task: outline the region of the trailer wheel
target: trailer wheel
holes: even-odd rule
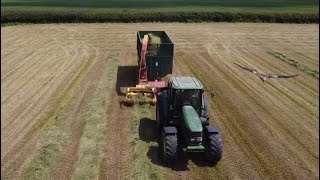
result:
[[[205,146],[205,156],[207,160],[211,163],[216,164],[221,159],[223,150],[222,141],[220,135],[217,133],[207,133],[206,137]]]
[[[163,133],[162,142],[162,151],[163,161],[165,165],[170,164],[174,162],[177,156],[178,143],[177,142],[177,135],[167,135]]]

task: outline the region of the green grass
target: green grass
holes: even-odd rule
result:
[[[1,22],[31,22],[36,23],[59,22],[204,22],[212,21],[237,22],[271,22],[318,23],[319,1],[314,1],[282,0],[284,1],[268,0],[253,1],[247,0],[227,0],[223,1],[217,0],[203,0],[205,1],[190,0],[186,1],[182,0],[132,0],[94,0],[90,1],[80,0],[69,1],[63,0],[52,1],[52,0],[33,1],[21,0],[23,1],[7,0],[1,1]]]
[[[107,67],[94,93],[91,98],[85,113],[84,117],[85,121],[85,125],[83,133],[81,138],[80,143],[78,154],[78,159],[76,163],[76,167],[74,175],[75,179],[97,179],[99,175],[100,165],[103,158],[103,146],[107,143],[107,139],[105,129],[107,122],[108,117],[106,115],[106,107],[109,108],[111,104],[112,96],[112,91],[109,90],[114,88],[116,77],[116,72],[119,62],[119,54],[113,54],[108,58],[106,67]]]
[[[155,121],[151,119],[153,113],[149,107],[149,105],[134,105],[131,112],[131,126],[132,136],[130,142],[131,147],[133,152],[133,168],[131,174],[131,179],[165,179],[166,171],[164,167],[160,166],[161,162],[158,153],[158,145],[156,141]]]
[[[48,178],[48,175],[47,175],[50,168],[55,162],[55,160],[58,156],[60,151],[60,148],[58,144],[51,143],[42,147],[38,157],[33,161],[32,165],[28,170],[26,173],[27,173],[27,178],[25,179],[39,179]]]
[[[86,108],[85,113],[78,116],[83,116],[85,123],[84,130],[80,142],[79,153],[79,157],[76,163],[75,177],[78,179],[93,179],[98,177],[101,158],[102,160],[103,146],[106,142],[105,132],[106,122],[105,112],[112,99],[110,90],[115,83],[116,70],[119,62],[119,54],[115,54],[109,57],[106,70],[90,100],[89,104]],[[84,77],[90,70],[86,63],[76,76],[67,90],[63,93],[62,100],[63,100],[57,109],[48,120],[49,124],[45,127],[41,136],[41,148],[36,156],[25,171],[25,179],[48,179],[51,171],[58,162],[62,150],[67,143],[66,124],[67,112],[71,111],[72,105],[71,100],[76,96],[75,92],[78,91]],[[34,126],[39,129],[44,125],[38,123]],[[89,58],[87,62],[91,62],[94,60]]]
[[[309,67],[293,59],[290,59],[290,58],[286,56],[281,53],[277,52],[268,52],[268,53],[281,60],[282,61],[283,61],[293,66],[307,74],[312,76],[318,79],[319,79],[319,71],[312,69]]]
[[[192,9],[196,8],[213,9],[211,8],[219,9],[222,7],[226,9],[230,8],[247,9],[259,9],[268,8],[266,9],[281,8],[282,10],[295,9],[307,9],[311,7],[315,9],[315,6],[319,5],[319,1],[315,0],[307,0],[303,1],[299,0],[284,0],[280,1],[276,0],[261,0],[257,1],[247,0],[201,0],[202,1],[194,0],[103,0],[75,0],[71,1],[61,0],[42,0],[38,1],[20,0],[21,1],[13,0],[1,0],[1,7],[22,7],[26,6],[31,7],[37,7],[44,8],[42,7],[55,8],[91,8],[95,9],[106,8],[111,9],[115,8],[122,9],[137,9],[152,8],[156,8],[179,9],[185,9],[183,8]]]
[[[91,65],[90,60],[81,67],[71,82],[61,94],[59,98],[54,101],[54,104],[50,110],[33,126],[33,132],[37,130],[43,129],[39,137],[40,148],[38,154],[34,157],[29,166],[25,170],[25,179],[48,179],[50,171],[55,165],[58,161],[61,151],[67,142],[66,125],[66,120],[69,114],[66,112],[69,112],[73,105],[71,100],[76,96],[75,92],[79,91],[79,87],[85,76],[89,71]],[[46,125],[47,121],[49,123]]]

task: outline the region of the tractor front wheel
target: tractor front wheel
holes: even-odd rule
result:
[[[177,136],[176,134],[172,135],[173,134],[167,135],[163,133],[162,140],[162,149],[163,161],[165,165],[170,164],[174,162],[177,156],[177,151],[178,147]]]
[[[223,150],[222,141],[220,135],[217,133],[208,133],[206,139],[205,146],[205,156],[208,161],[214,164],[216,164],[221,159]]]

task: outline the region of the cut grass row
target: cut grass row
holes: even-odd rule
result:
[[[119,54],[112,54],[107,60],[106,70],[103,74],[99,83],[88,105],[89,105],[85,115],[85,125],[84,129],[80,143],[78,154],[78,159],[75,165],[76,167],[74,174],[74,179],[97,179],[99,175],[100,166],[103,158],[103,148],[107,141],[105,129],[108,117],[106,115],[106,107],[109,108],[111,104],[112,97],[112,93],[111,89],[114,89],[114,86],[116,78],[116,70],[119,63]]]
[[[258,150],[252,151],[253,147],[257,149],[264,146],[263,144],[257,146],[258,142],[262,142],[265,140],[260,140],[253,143],[251,138],[250,131],[245,131],[237,126],[235,122],[238,122],[242,119],[246,119],[245,113],[241,113],[234,111],[235,107],[229,110],[230,105],[228,106],[227,99],[221,99],[216,101],[219,107],[214,109],[218,110],[217,113],[221,113],[219,116],[229,130],[227,132],[236,132],[242,135],[235,135],[233,139],[237,140],[241,148],[244,148],[243,152],[248,152],[247,154],[250,158],[252,162],[256,163],[255,165],[262,174],[260,175],[268,177],[282,167],[275,168],[277,163],[275,163],[277,160],[270,161],[269,159],[264,157],[268,157],[270,152],[262,150]],[[251,91],[247,89],[252,85],[247,86],[247,88],[242,88],[247,84],[238,77],[232,79],[229,74],[225,74],[224,77],[228,77],[228,81],[232,82],[232,85],[237,86],[237,90],[243,91],[251,102],[251,107],[256,107],[262,110],[263,108],[263,111],[254,114],[256,120],[261,119],[261,121],[264,121],[265,125],[271,127],[271,126],[279,128],[277,131],[283,131],[284,136],[278,136],[276,140],[285,139],[286,136],[294,138],[294,146],[299,146],[303,147],[303,141],[300,141],[294,132],[296,129],[294,123],[286,123],[286,119],[294,120],[295,117],[288,114],[288,117],[279,115],[273,115],[272,113],[278,110],[272,106],[258,103],[262,101],[257,98],[259,93],[264,94],[261,90],[257,93],[253,91],[253,92],[246,94]],[[195,69],[194,73],[206,84],[210,84],[210,81],[207,83],[206,82],[209,76],[206,72],[217,72],[217,70],[210,69],[204,70],[206,66],[201,66],[201,64],[191,63],[188,68]],[[277,93],[282,95],[286,98],[287,97],[291,97],[292,99],[301,100],[302,103],[297,103],[301,108],[305,104],[303,99],[298,96],[293,92],[283,86],[278,85],[277,88],[281,88],[285,89],[279,92],[279,89],[275,89]],[[203,56],[207,58],[202,58],[195,53],[194,54],[197,61],[189,61],[199,63],[202,61],[207,62],[211,59],[207,56]],[[292,153],[296,153],[295,149],[290,144],[289,139],[282,142],[283,144],[288,143],[287,147]],[[261,131],[261,134],[260,133],[256,135],[255,139],[265,138],[261,135],[266,134]],[[315,170],[308,165],[306,167],[307,171],[313,172]],[[246,99],[242,99],[241,106],[246,106]],[[195,71],[198,69],[194,67],[201,67],[204,69],[201,71]],[[257,110],[253,109],[249,110],[248,114]],[[218,69],[222,69],[222,65],[215,67]],[[296,155],[298,156],[294,156],[302,159],[305,157]],[[224,86],[220,83],[220,87],[215,87],[219,89]],[[231,130],[231,128],[239,128],[235,131]],[[211,76],[220,79],[212,73]],[[246,126],[247,130],[248,130],[251,123]],[[242,137],[242,139],[238,141],[238,140],[237,137]],[[270,117],[270,118],[266,120],[266,115]],[[244,97],[242,94],[237,97]],[[184,63],[188,65],[188,60]],[[219,90],[223,93],[227,91]],[[228,117],[232,117],[233,115],[233,120]],[[286,176],[291,175],[289,172]],[[270,83],[271,87],[274,83]],[[206,87],[210,89],[214,87]],[[218,96],[223,98],[223,95]],[[266,154],[262,157],[261,154]],[[188,57],[192,57],[190,54]],[[275,165],[269,165],[272,163]],[[278,177],[281,177],[280,173]],[[238,116],[240,118],[237,120]],[[294,177],[294,174],[291,176]],[[285,110],[285,108],[281,107]],[[275,131],[271,132],[274,133]],[[245,140],[242,142],[240,141]]]
[[[109,107],[111,92],[110,90],[115,83],[115,71],[119,61],[119,56],[116,54],[107,59],[107,68],[97,85],[97,86],[89,101],[90,106],[87,106],[85,112],[79,113],[78,121],[82,121],[81,118],[83,118],[84,127],[80,141],[75,171],[73,176],[77,179],[84,179],[88,178],[93,179],[98,177],[100,165],[101,157],[103,153],[103,146],[106,142],[106,139],[104,129],[106,122],[105,111],[106,111],[105,107]],[[41,148],[37,156],[33,159],[31,163],[25,171],[26,173],[26,179],[48,179],[53,168],[57,165],[60,156],[64,147],[67,146],[67,134],[64,132],[66,128],[66,121],[67,115],[65,110],[70,110],[73,104],[65,104],[65,103],[60,106],[67,106],[64,108],[60,108],[56,114],[55,118],[50,120],[51,123],[44,129],[42,138],[47,140],[42,142]],[[65,95],[69,98],[64,101],[68,102],[77,95],[72,93],[78,90],[79,86],[83,80],[83,77],[77,79],[77,86],[74,86],[72,90]],[[87,72],[82,74],[82,76],[88,73],[88,69]],[[88,62],[93,61],[90,58]]]
[[[146,105],[141,106],[135,105],[131,110],[131,125],[132,137],[130,143],[132,149],[133,155],[133,168],[131,174],[131,179],[164,179],[165,173],[165,168],[160,166],[156,165],[161,163],[158,154],[158,145],[156,141],[155,126],[155,121],[151,119],[153,118],[151,109]]]
[[[291,59],[285,55],[279,52],[267,52],[270,54],[282,61],[283,61],[293,66],[309,75],[310,75],[318,79],[319,79],[319,71],[312,69],[309,67],[293,59]]]
[[[47,116],[44,117],[42,121],[38,121],[38,122],[35,126],[36,129],[41,129],[45,124],[40,122],[51,122],[44,129],[41,133],[41,138],[40,142],[41,146],[38,154],[32,161],[28,167],[25,171],[25,179],[43,179],[48,178],[51,169],[57,162],[59,155],[63,148],[66,144],[67,140],[66,133],[64,132],[65,128],[65,123],[64,119],[68,117],[67,111],[71,109],[72,103],[72,99],[74,96],[74,92],[80,85],[84,77],[88,72],[92,64],[89,60],[88,62],[83,65],[79,70],[72,82],[65,91],[57,103],[60,103],[59,108],[53,110],[49,112]]]
[[[147,11],[133,12],[117,11],[111,12],[107,11],[103,12],[79,11],[2,11],[1,16],[1,23],[74,23],[84,23],[121,22],[125,23],[146,22],[182,22],[186,23],[195,22],[241,22],[284,23],[319,23],[319,16],[318,12],[299,13],[293,12],[218,12],[220,11],[212,12],[207,11],[191,12],[160,12],[152,11],[154,12]]]

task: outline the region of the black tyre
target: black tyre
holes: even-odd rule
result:
[[[223,147],[221,138],[219,134],[217,133],[208,133],[206,138],[205,147],[205,156],[208,161],[214,164],[216,164],[221,159],[223,151]]]
[[[167,99],[168,94],[167,90],[165,90],[163,91],[157,95],[156,110],[156,121],[157,129],[160,136],[161,134],[163,125],[164,125],[167,119],[167,110],[168,104]]]
[[[167,135],[163,134],[162,139],[162,156],[164,164],[171,164],[176,160],[177,156],[178,143],[177,140],[177,135]]]
[[[160,104],[158,99],[156,106],[156,122],[157,132],[161,135],[160,133],[162,128],[161,120],[160,109],[161,111],[160,107],[161,109]]]

